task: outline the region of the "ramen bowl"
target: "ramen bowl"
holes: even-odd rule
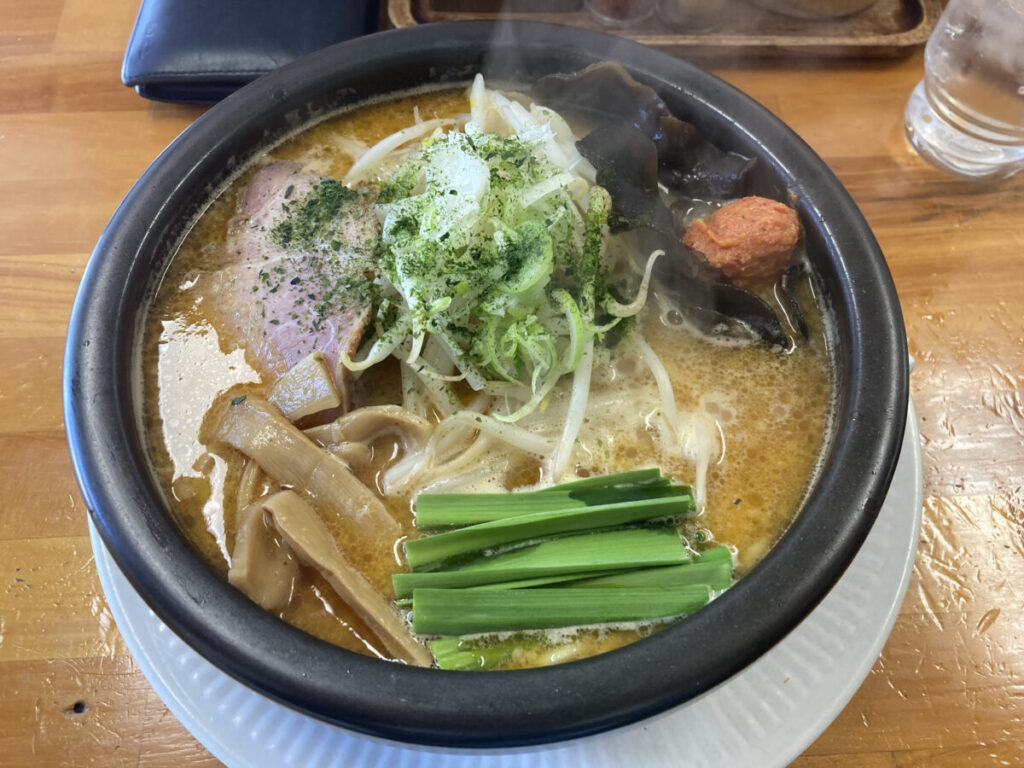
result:
[[[355,731],[398,741],[453,747],[503,747],[553,742],[611,729],[677,706],[721,683],[764,653],[796,626],[831,589],[856,554],[881,506],[898,457],[908,399],[906,340],[894,286],[874,236],[850,197],[822,160],[788,128],[757,103],[718,79],[684,62],[612,37],[554,25],[471,23],[418,26],[342,43],[270,73],[209,110],[164,151],[131,189],[103,232],[85,272],[70,323],[64,374],[65,421],[76,473],[96,528],[120,569],[161,620],[202,656],[245,685],[289,707]],[[496,82],[531,83],[545,74],[573,72],[605,59],[618,62],[717,145],[757,159],[757,188],[795,202],[834,348],[835,414],[822,468],[787,533],[748,575],[698,613],[630,646],[587,659],[544,668],[489,672],[452,672],[406,666],[345,651],[302,632],[256,606],[205,565],[176,526],[145,457],[138,374],[142,320],[148,301],[182,234],[222,184],[270,145],[316,119],[369,99],[437,84],[466,85],[478,70]]]

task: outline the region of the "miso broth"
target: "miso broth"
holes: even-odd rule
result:
[[[354,154],[423,119],[456,118],[470,111],[465,90],[422,92],[359,107],[320,122],[276,146],[224,190],[193,225],[170,264],[149,311],[142,353],[145,420],[152,465],[181,529],[211,566],[227,577],[238,529],[239,489],[245,483],[247,498],[281,487],[261,472],[246,469],[252,462],[237,450],[209,439],[203,422],[217,398],[263,398],[288,366],[259,350],[266,340],[239,329],[238,314],[254,307],[224,306],[224,265],[246,187],[259,169],[277,161],[294,161],[305,172],[342,179],[352,166]],[[797,292],[810,329],[808,339],[792,331],[787,350],[756,343],[728,343],[708,338],[651,299],[633,324],[665,367],[680,413],[700,412],[712,449],[702,510],[678,526],[688,547],[696,551],[724,543],[734,551],[737,577],[742,578],[786,531],[814,479],[831,428],[833,387],[827,338],[811,281],[804,280]],[[665,439],[661,396],[654,376],[640,357],[622,343],[595,353],[589,403],[569,460],[572,477],[584,477],[653,466],[682,483],[697,483],[695,460]],[[320,515],[344,556],[386,600],[392,597],[390,575],[405,570],[402,542],[418,536],[414,514],[416,486],[387,496],[381,478],[404,457],[401,441],[384,433],[370,441],[351,471],[378,496],[400,525],[393,540],[378,541],[344,513]],[[288,604],[277,613],[283,620],[338,646],[387,659],[394,657],[359,615],[343,601],[317,569],[301,562]],[[511,667],[553,663],[606,651],[657,630],[663,621],[636,626],[554,630],[546,642],[531,642],[504,663]],[[546,481],[543,460],[495,443],[482,452],[461,490],[513,490]],[[404,401],[398,361],[391,359],[360,373],[351,386],[352,407]],[[565,414],[571,393],[568,375],[524,423],[535,424],[548,414]],[[474,403],[475,391],[463,380],[450,385],[464,407]],[[771,285],[758,293],[779,309]],[[432,408],[423,416],[434,423],[444,416]]]

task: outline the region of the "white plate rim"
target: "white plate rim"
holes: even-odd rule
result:
[[[181,641],[148,608],[115,565],[90,520],[90,535],[101,585],[129,651],[159,697],[184,727],[221,762],[231,767],[264,766],[272,753],[279,765],[358,765],[398,763],[408,767],[459,766],[617,766],[622,755],[643,753],[645,766],[699,767],[723,764],[761,768],[787,765],[816,740],[852,698],[872,668],[894,624],[907,589],[916,552],[923,500],[920,440],[913,403],[909,404],[902,454],[878,520],[849,569],[817,608],[786,638],[744,670],[698,698],[639,723],[581,739],[537,747],[499,750],[449,750],[394,743],[352,732],[291,710],[249,689],[205,661]],[[815,653],[816,646],[842,641],[836,654]],[[862,593],[868,585],[872,600],[849,599],[844,592]],[[860,632],[836,632],[833,623],[848,627],[851,620]],[[864,584],[873,573],[875,584]]]

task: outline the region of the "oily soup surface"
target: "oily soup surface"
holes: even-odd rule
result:
[[[799,340],[787,354],[758,346],[714,345],[671,322],[651,301],[638,320],[643,334],[668,369],[680,412],[700,408],[713,418],[725,449],[709,469],[706,510],[682,527],[692,546],[725,542],[737,552],[738,576],[755,564],[782,534],[805,495],[830,427],[831,383],[822,328],[809,287],[804,284],[799,295],[811,327],[811,341]],[[215,310],[204,290],[223,258],[227,228],[251,171],[231,185],[197,222],[171,264],[150,310],[143,351],[145,419],[155,471],[172,505],[176,519],[194,545],[221,574],[227,574],[236,528],[235,493],[243,476],[245,457],[229,448],[204,446],[200,434],[204,415],[218,396],[235,385],[241,391],[261,395],[283,370],[267,370],[253,352],[261,340],[241,338],[224,309]],[[693,483],[694,465],[684,455],[667,453],[657,440],[658,392],[652,376],[639,360],[628,356],[602,360],[595,368],[590,409],[578,439],[574,463],[582,475],[656,466],[679,482]],[[363,107],[321,123],[277,147],[265,160],[294,160],[315,172],[341,178],[353,162],[344,149],[352,138],[369,145],[414,122],[414,107],[423,119],[468,111],[464,91],[427,93]],[[305,567],[282,618],[314,634],[347,648],[388,658],[383,646],[314,569]],[[390,574],[401,569],[401,542],[369,542],[359,529],[345,519],[326,520],[347,558],[385,594],[391,594]],[[356,387],[356,404],[401,402],[394,369],[383,363],[363,377]],[[610,649],[637,637],[637,632],[621,630],[587,634],[574,645],[566,658]],[[381,439],[374,446],[373,468],[359,478],[375,489],[379,473],[396,459],[397,446]],[[387,502],[409,536],[416,536],[408,497]],[[517,659],[520,664],[560,661],[557,641],[538,657]],[[537,468],[521,461],[522,483],[536,482]]]

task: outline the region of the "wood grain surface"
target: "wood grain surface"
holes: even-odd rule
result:
[[[878,237],[895,278],[917,367],[911,380],[923,441],[925,504],[919,551],[906,602],[882,656],[842,715],[794,764],[797,768],[1024,765],[1024,327],[1024,176],[981,186],[947,177],[911,154],[902,135],[902,108],[923,67],[919,53],[886,62],[792,60],[715,62],[713,71],[759,100],[796,130],[831,166],[852,193]],[[203,110],[149,103],[119,83],[120,62],[137,7],[136,0],[0,0],[0,599],[0,767],[79,765],[205,766],[218,764],[164,708],[125,649],[100,590],[87,534],[86,513],[72,474],[63,431],[60,384],[64,334],[74,293],[91,248],[122,196],[155,155]]]

